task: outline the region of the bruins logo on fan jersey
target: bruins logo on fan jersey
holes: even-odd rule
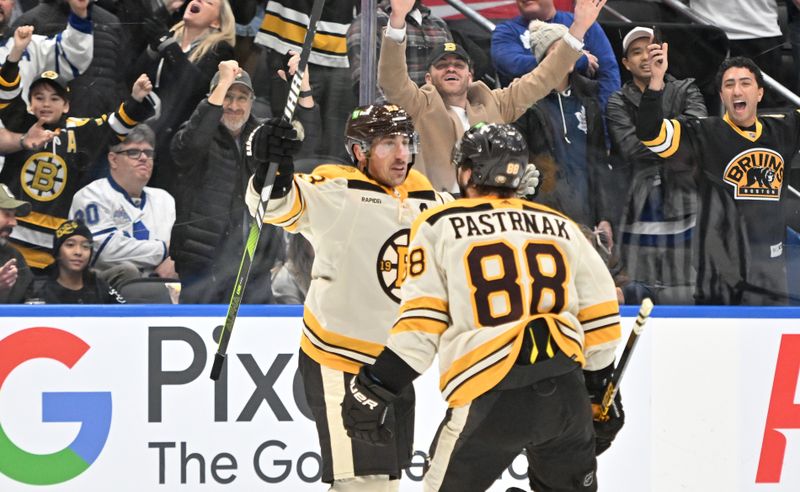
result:
[[[402,229],[389,238],[382,246],[379,251],[377,261],[377,270],[378,280],[384,292],[396,303],[400,303],[399,291],[407,273],[408,250],[410,229]]]
[[[743,152],[733,158],[725,168],[723,180],[735,188],[735,198],[743,200],[768,200],[779,201],[784,177],[784,161],[782,156],[773,150],[765,148],[754,148]]]
[[[34,200],[42,202],[46,202],[54,200],[60,196],[64,189],[67,181],[67,166],[63,158],[56,154],[48,152],[40,152],[29,157],[21,168],[20,181],[24,192]]]

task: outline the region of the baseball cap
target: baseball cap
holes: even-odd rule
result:
[[[42,83],[47,83],[54,89],[59,96],[66,100],[69,100],[69,90],[66,79],[65,79],[56,72],[51,70],[43,72],[30,84],[29,93],[33,90],[34,87]]]
[[[236,77],[233,82],[231,86],[238,84],[244,86],[252,92],[254,92],[250,76],[246,71],[242,70]],[[213,92],[219,82],[220,75],[218,71],[212,79],[210,85],[209,89],[209,93]]]
[[[31,211],[31,204],[25,201],[17,200],[8,187],[4,184],[0,183],[0,209],[15,210],[16,212],[16,216],[23,217],[28,215]]]
[[[472,61],[469,55],[460,45],[451,42],[447,42],[435,49],[429,58],[426,66],[429,67],[433,65],[442,58],[448,55],[454,55],[460,58],[466,62],[471,69],[472,65]]]
[[[654,33],[652,29],[645,27],[637,26],[632,29],[624,38],[622,42],[622,49],[623,55],[627,55],[628,48],[632,42],[643,37],[652,38]]]

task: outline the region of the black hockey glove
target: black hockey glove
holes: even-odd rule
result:
[[[597,455],[601,454],[610,447],[617,434],[624,425],[625,417],[624,410],[621,401],[621,395],[618,390],[605,418],[600,418],[600,413],[603,397],[614,370],[614,363],[598,371],[584,371],[586,385],[591,401],[594,418],[593,422],[596,437],[595,442]]]
[[[156,18],[149,17],[142,20],[142,28],[144,36],[148,43],[148,45],[153,51],[158,52],[161,44],[172,36],[167,25],[162,21]]]
[[[294,170],[293,157],[300,149],[303,140],[298,134],[298,130],[291,123],[283,122],[281,118],[272,118],[254,131],[255,135],[251,136],[252,144],[252,154],[255,160],[255,172],[253,180],[253,187],[259,192],[263,187],[270,162],[278,162],[278,168],[270,198],[279,198],[285,196],[290,190]]]
[[[392,430],[394,426],[394,414],[391,404],[396,395],[382,386],[371,377],[367,366],[363,366],[358,374],[350,377],[342,405],[342,414],[344,426],[350,438],[381,446],[388,444],[393,434]]]

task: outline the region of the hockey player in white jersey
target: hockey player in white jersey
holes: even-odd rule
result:
[[[522,136],[512,125],[477,125],[469,130],[455,149],[453,158],[463,198],[422,213],[412,225],[406,277],[401,290],[401,308],[386,346],[373,365],[365,365],[349,381],[342,407],[343,423],[352,437],[379,444],[391,437],[392,430],[384,424],[398,394],[431,365],[438,352],[441,393],[450,406],[431,447],[430,465],[424,477],[424,491],[486,491],[524,447],[527,451],[531,484],[535,491],[596,491],[595,441],[589,392],[594,393],[613,369],[614,351],[620,340],[619,310],[614,284],[606,266],[573,221],[553,209],[514,197],[529,156]],[[598,436],[610,441],[621,424],[621,414],[615,413],[611,421],[598,427]]]
[[[321,448],[323,481],[331,484],[331,491],[368,490],[378,492],[398,489],[401,469],[409,465],[412,452],[414,395],[412,386],[398,395],[394,409],[393,438],[384,447],[376,448],[363,442],[349,439],[340,419],[340,406],[350,375],[357,373],[363,364],[370,364],[383,349],[399,305],[399,290],[405,279],[409,233],[412,221],[423,211],[441,204],[446,199],[433,190],[427,178],[411,168],[417,148],[417,138],[411,118],[402,108],[389,104],[357,107],[348,118],[345,144],[356,166],[321,165],[310,174],[293,174],[292,149],[281,149],[295,132],[275,119],[267,123],[253,138],[257,168],[248,191],[247,201],[250,211],[254,213],[265,178],[268,159],[280,164],[264,221],[306,236],[315,252],[311,281],[305,304],[299,362],[307,399],[315,418]]]

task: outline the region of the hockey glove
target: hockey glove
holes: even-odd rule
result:
[[[598,371],[584,371],[586,385],[592,405],[594,420],[596,455],[600,455],[611,446],[612,442],[624,424],[625,418],[624,410],[621,401],[621,394],[618,390],[605,418],[600,417],[603,397],[614,370],[614,363]]]
[[[531,199],[535,195],[540,182],[540,172],[533,163],[528,163],[526,167],[519,186],[517,189],[517,197]]]
[[[381,446],[388,444],[393,434],[392,429],[394,425],[394,414],[391,404],[396,395],[382,386],[369,375],[369,370],[367,366],[363,366],[358,374],[351,377],[347,387],[342,405],[342,414],[344,426],[350,438]]]
[[[154,52],[158,52],[161,44],[172,36],[167,25],[162,21],[156,18],[149,17],[142,20],[142,28],[144,36],[148,43],[148,45]]]
[[[293,124],[285,122],[280,118],[272,118],[255,130],[256,134],[252,138],[252,151],[256,166],[253,181],[253,185],[256,190],[260,191],[263,187],[270,162],[278,162],[278,168],[270,198],[279,198],[285,196],[290,189],[294,170],[293,157],[300,149],[302,142],[302,126],[298,121]]]

